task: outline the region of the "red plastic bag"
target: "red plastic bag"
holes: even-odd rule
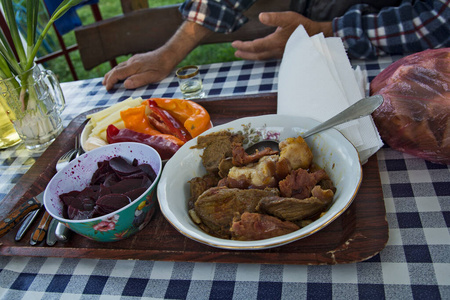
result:
[[[450,48],[428,50],[407,56],[397,61],[384,70],[371,82],[370,91],[372,95],[380,94],[384,97],[385,101],[372,115],[378,130],[384,142],[394,149],[437,163],[450,164]]]

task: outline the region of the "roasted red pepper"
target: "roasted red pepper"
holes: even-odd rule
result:
[[[137,142],[145,144],[150,146],[156,150],[160,155],[163,160],[171,158],[180,147],[180,146],[173,142],[167,139],[160,135],[150,135],[133,131],[129,129],[119,129],[113,125],[109,125],[106,132],[107,134],[107,140],[109,144],[123,142]]]
[[[152,98],[157,104],[161,108],[166,110],[179,121],[183,124],[184,128],[190,133],[193,138],[197,136],[211,127],[210,118],[209,113],[200,105],[192,101],[183,99],[178,99]]]
[[[173,135],[178,138],[184,142],[186,142],[192,138],[190,134],[177,119],[176,119],[167,111],[158,107],[157,103],[153,100],[149,99],[147,102],[147,108],[146,113],[149,123],[158,130],[162,133],[167,134]]]
[[[130,108],[120,112],[121,118],[123,121],[126,128],[131,130],[137,132],[153,136],[161,136],[164,138],[181,146],[186,142],[183,141],[171,134],[165,134],[156,129],[150,124],[145,112],[146,108],[145,104],[140,106]]]

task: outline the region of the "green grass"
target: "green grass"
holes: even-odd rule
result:
[[[198,65],[237,60],[234,56],[234,50],[228,42],[223,44],[203,45],[198,47],[187,56],[179,65]],[[70,56],[80,80],[99,77],[103,77],[105,73],[109,71],[111,67],[109,63],[102,64],[90,70],[85,70],[82,64],[78,51],[71,51]],[[74,81],[64,56],[61,56],[44,64],[46,68],[53,71],[58,77],[61,82]],[[110,18],[122,14],[120,1],[110,1],[104,0],[99,2],[99,8],[103,18],[104,19]],[[92,24],[94,21],[90,7],[81,7],[77,11],[83,25]],[[150,0],[148,6],[153,7],[175,4],[183,2],[182,0]],[[64,42],[68,46],[75,44],[76,40],[73,30],[63,36]],[[118,62],[124,61],[131,56],[124,56],[117,58]],[[52,32],[49,34],[57,45],[56,35]]]

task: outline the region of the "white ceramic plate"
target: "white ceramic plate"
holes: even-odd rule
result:
[[[85,126],[82,131],[81,135],[80,136],[81,141],[81,145],[84,151],[84,152],[88,152],[85,148],[85,146],[84,146],[91,133],[93,129],[93,127],[91,123],[91,121],[89,121]],[[163,163],[166,163],[167,161],[168,160],[163,160]],[[212,124],[211,122],[211,126],[212,128]]]
[[[81,141],[81,145],[84,151],[87,152],[84,145],[92,131],[93,129],[93,125],[92,127],[91,121],[88,121],[88,122],[83,129],[81,134],[80,137]]]
[[[188,181],[194,177],[202,176],[207,173],[201,163],[202,149],[190,149],[197,143],[197,139],[193,139],[180,148],[177,152],[165,165],[157,190],[157,195],[162,213],[175,228],[184,235],[196,241],[218,248],[241,250],[252,250],[269,248],[283,245],[308,236],[322,229],[333,221],[349,207],[356,195],[362,180],[362,169],[357,151],[351,143],[338,131],[333,128],[306,139],[314,155],[314,162],[326,170],[337,189],[333,204],[323,217],[292,233],[272,238],[255,241],[240,241],[217,238],[210,235],[201,230],[191,219],[188,214],[187,204],[189,196],[189,186]],[[289,137],[296,137],[306,130],[315,126],[318,122],[309,118],[277,115],[266,115],[255,117],[243,118],[211,129],[202,134],[203,135],[222,130],[229,130],[233,132],[241,131],[248,135],[249,141],[261,138],[281,141]]]

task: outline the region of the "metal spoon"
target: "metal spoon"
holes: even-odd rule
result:
[[[53,220],[56,222],[52,228],[52,232],[51,236],[50,241],[46,241],[49,246],[53,246],[57,241],[66,242],[69,238],[71,234],[71,230],[57,220]],[[72,160],[76,158],[82,154],[81,140],[79,135],[75,137],[75,148],[73,153],[67,160],[63,162],[59,161],[56,166],[56,170],[59,171]]]
[[[370,115],[373,112],[382,104],[384,100],[381,95],[374,95],[376,96],[366,97],[358,101],[333,117],[322,123],[310,129],[301,135],[304,139],[312,135],[335,126],[346,122]],[[261,151],[265,148],[268,147],[278,151],[278,142],[273,140],[265,140],[256,143],[247,148],[246,152],[250,154],[254,153],[256,149],[257,150]]]
[[[68,228],[62,223],[58,222],[55,229],[55,236],[58,241],[64,242],[68,241],[72,231]]]

